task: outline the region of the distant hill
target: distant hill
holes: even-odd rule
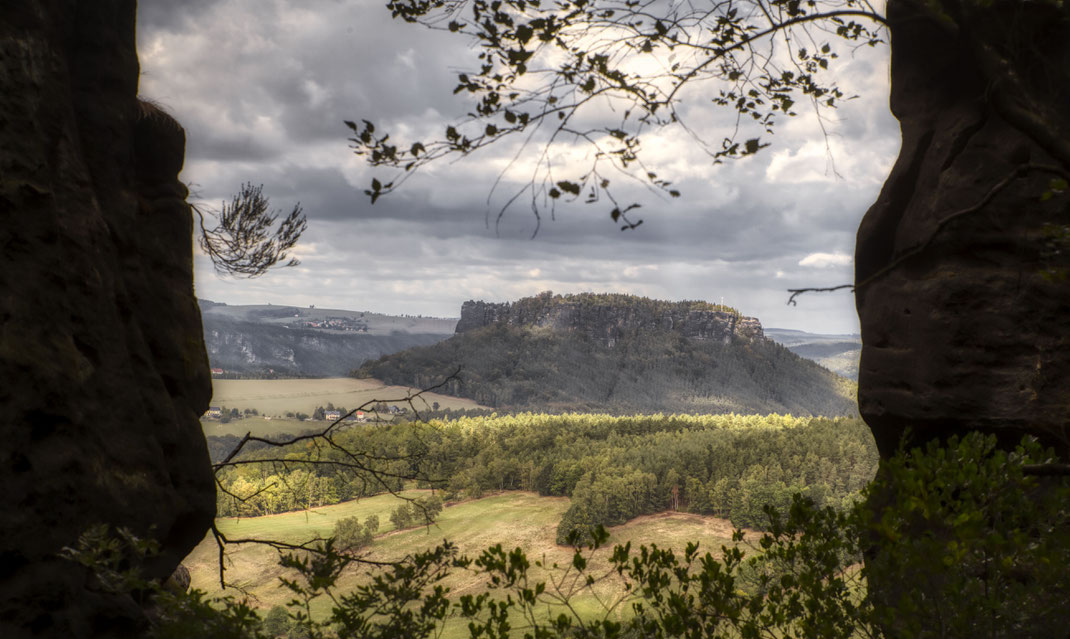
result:
[[[766,328],[765,336],[781,344],[798,355],[816,362],[842,376],[857,381],[859,361],[862,346],[860,336],[856,334],[818,334],[789,329]]]
[[[760,322],[726,307],[699,302],[666,302],[625,295],[541,295],[508,304],[465,302],[455,336],[434,345],[410,349],[364,363],[353,375],[375,378],[386,383],[427,387],[460,367],[461,379],[442,391],[503,410],[564,411],[723,413],[785,413],[835,416],[857,414],[853,384],[765,337]]]
[[[371,312],[272,305],[229,305],[199,299],[205,340],[211,367],[225,370],[225,375],[317,377],[343,376],[367,360],[412,347],[433,344],[452,335],[457,322],[456,318],[435,318],[385,315]]]

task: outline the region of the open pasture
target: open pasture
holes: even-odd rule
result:
[[[381,522],[380,532],[366,552],[369,560],[390,561],[433,547],[447,538],[458,545],[460,553],[475,558],[487,547],[500,543],[504,549],[523,548],[532,564],[530,576],[543,581],[550,573],[533,565],[537,561],[560,566],[552,574],[559,578],[572,561],[572,549],[554,543],[557,523],[570,503],[566,497],[540,497],[533,493],[515,491],[448,505],[433,526],[393,531],[388,514],[400,501],[396,496],[384,495],[310,510],[253,518],[216,520],[221,531],[230,538],[269,538],[298,543],[315,537],[329,535],[337,519],[353,516],[363,519],[375,513]],[[592,558],[589,574],[606,575],[612,546],[630,541],[636,550],[641,543],[682,549],[688,541],[699,541],[704,549],[717,554],[722,545],[731,546],[732,525],[723,519],[682,513],[664,513],[642,517],[610,529],[610,547],[598,550]],[[251,544],[227,548],[227,579],[254,598],[253,605],[265,609],[288,602],[291,594],[281,586],[277,552],[269,548]],[[217,548],[210,535],[184,560],[193,577],[194,586],[219,595]],[[445,582],[454,597],[479,592],[485,585],[485,579],[473,573],[461,571],[450,576]],[[594,591],[602,601],[614,600],[625,593],[620,583],[613,577],[598,582]],[[357,566],[347,569],[339,581],[339,592],[344,592],[367,580],[367,569]],[[573,606],[584,615],[600,615],[601,608],[592,592],[579,592]],[[466,628],[455,620],[447,625],[444,637],[466,636]],[[320,601],[317,614],[328,614],[329,601]],[[406,491],[409,498],[429,491]],[[562,610],[546,607],[546,613],[556,615]],[[629,607],[624,604],[618,611],[626,615]]]
[[[311,414],[317,406],[326,406],[329,402],[337,406],[352,409],[368,402],[384,402],[390,405],[407,406],[406,398],[416,393],[418,389],[396,386],[387,386],[374,379],[334,378],[311,379],[241,380],[214,379],[212,405],[243,409],[255,409],[263,416],[283,416],[287,412],[300,412]],[[438,402],[441,408],[459,409],[482,408],[472,400],[433,393],[425,393],[413,401],[418,410],[430,410],[434,402]]]

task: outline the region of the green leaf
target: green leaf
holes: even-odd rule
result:
[[[561,191],[575,195],[580,195],[580,185],[576,183],[569,181],[557,181],[557,186]]]

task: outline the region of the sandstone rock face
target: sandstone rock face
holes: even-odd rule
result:
[[[907,428],[918,442],[975,429],[996,433],[1004,445],[1016,443],[1024,433],[1032,433],[1067,456],[1070,451],[1070,250],[1052,237],[1053,225],[1067,225],[1070,199],[1064,195],[1041,201],[1051,179],[1068,168],[1061,135],[1070,123],[1070,101],[1064,77],[1070,65],[1070,35],[1065,12],[1042,2],[963,3],[974,13],[961,19],[957,32],[917,13],[903,0],[888,5],[892,36],[892,111],[901,123],[903,143],[899,158],[879,198],[866,215],[857,234],[856,296],[863,341],[859,379],[860,412],[872,429],[883,455],[892,454]],[[1045,118],[1049,125],[1038,128],[1030,118]]]
[[[183,163],[185,135],[180,125],[159,110],[138,102],[134,0],[52,1],[6,3],[0,29],[0,205],[2,213],[0,287],[0,479],[4,502],[0,512],[0,636],[92,637],[140,635],[141,613],[132,601],[99,590],[80,567],[56,556],[90,526],[99,522],[159,539],[164,551],[150,567],[153,577],[165,578],[203,536],[214,514],[214,487],[205,444],[198,421],[211,396],[210,379],[192,282],[191,213],[177,175]]]
[[[462,333],[496,323],[547,328],[555,331],[581,333],[610,347],[627,334],[660,331],[675,331],[687,338],[717,340],[727,343],[734,338],[748,340],[763,339],[763,330],[759,320],[726,310],[710,310],[706,304],[690,302],[667,302],[620,295],[595,295],[591,294],[560,296],[544,293],[534,297],[521,299],[514,303],[489,303],[481,301],[468,301],[463,304],[456,332]]]

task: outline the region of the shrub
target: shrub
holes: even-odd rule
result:
[[[391,512],[390,519],[396,529],[403,529],[411,526],[414,519],[414,515],[410,504],[407,502],[398,506]]]
[[[371,544],[374,533],[378,530],[378,518],[374,519],[374,528],[369,527],[368,523],[361,524],[356,516],[337,520],[332,534],[336,547],[342,550],[356,550]]]
[[[435,521],[443,509],[443,501],[441,497],[437,495],[417,498],[413,504],[413,510],[414,518],[420,522],[420,525],[430,525]]]
[[[261,623],[261,631],[266,635],[273,638],[282,637],[288,635],[291,627],[289,616],[285,608],[280,605],[276,605],[269,610],[264,617]]]

